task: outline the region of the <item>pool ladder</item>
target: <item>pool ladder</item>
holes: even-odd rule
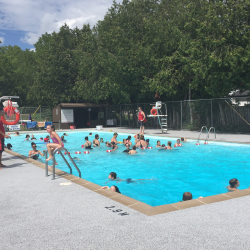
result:
[[[203,126],[201,129],[200,133],[198,137],[197,142],[196,144],[199,145],[199,142],[201,134],[203,130],[203,128],[205,128],[207,133],[207,138],[206,136],[205,143],[203,144],[208,144],[208,142],[207,142],[209,138],[209,135],[212,129],[214,131],[215,141],[216,139],[216,135],[215,128],[214,127],[210,127],[209,131],[206,126]]]
[[[81,172],[70,155],[66,148],[62,148],[59,150],[60,149],[55,149],[53,153],[53,173],[52,180],[55,180],[55,154],[58,152],[62,157],[69,168],[70,170],[70,174],[72,174],[72,169],[68,162],[64,156],[61,151],[65,151],[66,153],[66,155],[68,155],[70,160],[78,172],[79,174],[80,179],[81,177]],[[48,149],[45,153],[45,166],[46,164],[45,171],[45,175],[46,177],[50,176],[48,174],[48,161],[46,161],[48,154]]]

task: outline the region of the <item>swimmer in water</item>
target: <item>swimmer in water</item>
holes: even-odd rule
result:
[[[19,136],[20,135],[19,132],[18,133],[17,131],[15,136]]]
[[[61,138],[62,142],[64,142],[65,144],[66,140],[64,139],[64,135],[62,135]]]
[[[111,172],[108,177],[109,179],[109,181],[105,182],[105,184],[110,181],[117,181],[115,182],[119,183],[123,181],[127,183],[127,184],[140,182],[141,184],[141,181],[148,180],[155,180],[153,179],[134,179],[130,178],[126,179],[120,179],[115,172]]]
[[[162,147],[161,142],[160,144],[160,140],[158,140],[157,143],[156,147]]]
[[[129,135],[126,140],[126,144],[129,144],[129,146],[132,146],[131,137],[130,135]]]
[[[136,146],[135,145],[131,148],[133,149],[129,151],[128,154],[132,155],[138,153],[136,150]]]
[[[84,148],[87,149],[92,149],[91,147],[91,143],[92,144],[89,140],[87,135],[85,138],[86,143],[85,141]]]
[[[53,143],[49,143],[47,144],[47,148],[49,155],[49,157],[45,160],[48,161],[50,160],[53,159],[53,155],[52,155],[55,149],[59,149],[59,150],[64,147],[64,145],[59,136],[55,131],[55,129],[54,125],[48,125],[47,127],[47,131],[50,135],[51,140],[52,138]]]
[[[236,191],[238,191],[237,187],[238,188],[240,184],[240,182],[235,178],[234,178],[230,180],[229,183],[230,185],[226,187],[229,192]]]
[[[149,146],[149,139],[146,139],[147,147]]]
[[[117,141],[118,134],[115,132],[111,140],[111,144],[113,142],[116,144],[120,143]]]
[[[30,135],[27,134],[24,141],[28,141],[30,139]]]
[[[180,143],[180,139],[177,139],[177,143],[175,143],[174,147],[178,147],[183,145],[184,144]]]
[[[71,158],[75,161],[79,162],[80,161],[81,161],[79,158],[75,157]]]
[[[29,151],[29,157],[35,159],[36,161],[39,157],[39,155],[44,156],[44,154],[39,150],[37,150],[37,147],[35,143],[33,141],[31,144],[32,150]]]
[[[10,143],[8,143],[6,148],[9,150],[13,150],[10,148],[12,148],[12,144]]]
[[[43,141],[43,137],[40,137],[40,141]]]
[[[168,141],[167,148],[168,149],[172,149],[171,142],[172,141]]]
[[[103,138],[100,138],[100,143],[104,143],[104,142]]]
[[[97,134],[96,133],[95,138],[93,141],[93,146],[100,146],[100,141],[97,139],[99,139],[99,135]]]
[[[116,145],[115,142],[111,142],[112,147],[111,145],[112,149],[112,151],[114,151],[118,149],[117,143]]]
[[[146,148],[147,146],[147,144],[144,138],[144,136],[142,133],[140,136],[140,143],[139,141],[140,145],[141,148]]]
[[[92,136],[92,133],[89,133],[89,136]]]
[[[100,189],[110,189],[112,191],[119,193],[121,193],[118,187],[116,186],[111,186],[110,188],[107,186],[105,186]]]
[[[31,140],[36,140],[36,139],[32,133],[31,138]]]
[[[131,146],[129,144],[125,144],[126,148],[123,152],[123,153],[127,153],[132,149],[128,148]]]
[[[68,134],[67,133],[63,133],[63,136],[68,136]]]
[[[184,142],[182,143],[187,142],[186,138],[185,137],[181,137],[181,142]]]

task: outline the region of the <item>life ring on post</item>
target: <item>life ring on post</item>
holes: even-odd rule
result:
[[[151,108],[151,115],[157,115],[157,110],[153,108],[152,110]]]
[[[12,107],[12,111],[16,114],[16,119],[12,122],[6,121],[4,117],[5,116],[1,116],[1,119],[4,125],[14,125],[18,123],[20,118],[20,113],[18,109],[14,107]],[[5,107],[4,110],[5,113],[7,113],[8,107]]]

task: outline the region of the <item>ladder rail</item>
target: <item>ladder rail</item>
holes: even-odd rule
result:
[[[200,137],[203,130],[203,128],[205,128],[208,135],[208,130],[206,126],[202,126],[200,133],[197,140],[197,143],[199,143]],[[205,141],[206,143],[206,140]]]
[[[60,151],[59,152],[59,153],[62,157],[69,168],[70,170],[70,174],[72,174],[72,169],[65,157],[63,155],[61,151],[65,151],[67,155],[68,155],[70,160],[78,172],[79,176],[80,179],[81,177],[81,172],[68,152],[66,148],[61,148],[59,149],[55,149],[53,153],[53,164],[52,169],[53,167],[53,173],[52,180],[56,179],[55,178],[55,156],[56,152]],[[48,161],[45,161],[45,175],[47,178],[48,174]],[[48,152],[47,150],[45,153],[45,158],[47,158]]]
[[[216,132],[214,127],[210,127],[208,132],[206,140],[210,139],[209,138],[209,137],[211,130],[213,130],[215,138],[216,141]]]

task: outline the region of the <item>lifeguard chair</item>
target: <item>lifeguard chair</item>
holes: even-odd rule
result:
[[[160,101],[158,101],[154,104],[150,104],[153,105],[153,106],[150,112],[150,115],[147,115],[147,117],[157,117],[158,119],[159,124],[161,128],[162,133],[167,133],[167,106],[164,102],[164,104]]]

